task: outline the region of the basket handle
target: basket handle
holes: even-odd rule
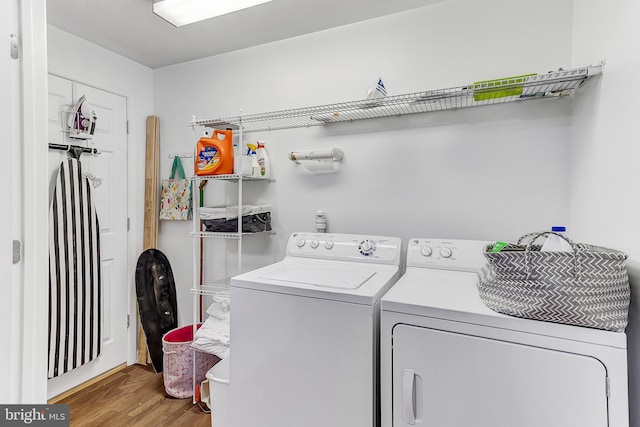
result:
[[[255,215],[255,219],[256,218],[258,222],[262,224],[263,231],[267,231],[267,225],[270,221],[270,213],[265,211],[264,215],[258,214]]]
[[[163,345],[162,350],[164,354],[176,354],[179,352],[175,351],[168,351]]]
[[[255,216],[258,222],[260,222],[263,224],[267,224],[270,220],[270,214],[269,212],[265,212],[263,216],[263,218],[260,214],[256,214],[256,216]]]
[[[579,246],[575,244],[572,240],[560,233],[549,231],[545,231],[543,232],[536,232],[525,234],[519,238],[517,244],[521,245],[523,241],[527,240],[525,247],[525,256],[524,254],[526,279],[529,279],[531,274],[531,266],[529,260],[529,254],[531,251],[531,247],[537,239],[543,236],[547,236],[552,234],[560,237],[566,241],[571,246],[573,251],[575,277],[579,278],[581,273],[580,264],[578,261],[578,256],[581,252]]]
[[[528,242],[529,245],[533,244],[539,237],[551,235],[551,234],[556,235],[567,241],[575,252],[576,248],[576,244],[570,239],[561,233],[550,231],[545,231],[543,232],[537,232],[529,233],[524,235],[519,238],[517,244],[520,246],[525,239],[530,239]]]

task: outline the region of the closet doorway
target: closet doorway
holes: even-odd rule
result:
[[[127,128],[126,98],[121,96],[68,80],[57,76],[49,75],[48,83],[49,89],[48,99],[49,143],[83,145],[97,149],[99,154],[82,154],[80,160],[86,176],[87,169],[102,182],[94,181],[92,193],[100,224],[101,254],[101,289],[102,293],[101,310],[102,347],[100,356],[96,359],[56,377],[49,379],[47,395],[50,399],[127,362],[127,342],[129,297],[127,271]],[[70,138],[68,129],[65,125],[69,110],[83,94],[97,115],[96,129],[91,141]],[[60,164],[69,154],[63,151],[49,150],[49,198],[51,196]]]

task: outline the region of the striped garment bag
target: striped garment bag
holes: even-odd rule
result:
[[[72,157],[61,163],[51,201],[49,224],[49,263],[50,269],[49,292],[49,349],[48,378],[56,377],[91,361],[98,357],[101,351],[101,275],[99,222],[92,198],[90,183],[83,175],[80,162]]]

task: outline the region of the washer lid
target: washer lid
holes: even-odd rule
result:
[[[322,260],[297,257],[286,257],[281,261],[231,278],[232,294],[234,288],[242,288],[260,291],[272,292],[370,305],[374,305],[399,277],[399,265],[378,264],[333,260]]]
[[[410,314],[420,316],[454,321],[509,330],[525,332],[621,348],[627,347],[625,334],[602,330],[514,317],[495,312],[486,306],[480,298],[477,286],[477,273],[431,269],[415,267],[407,267],[406,272],[381,299],[381,309],[384,311]]]
[[[289,264],[258,277],[262,279],[276,280],[301,284],[307,284],[325,288],[352,289],[357,289],[377,273],[368,269],[361,271],[354,270],[345,266],[325,265],[311,265]]]

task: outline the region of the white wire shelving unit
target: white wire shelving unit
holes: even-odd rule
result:
[[[271,182],[275,180],[235,174],[219,174],[221,175],[191,176],[193,213],[192,217],[192,230],[189,234],[193,239],[192,251],[193,285],[189,292],[193,295],[192,301],[193,305],[193,335],[196,331],[205,310],[202,300],[202,296],[230,296],[230,280],[229,276],[213,282],[205,282],[202,268],[205,261],[203,251],[203,239],[209,238],[237,240],[237,273],[242,272],[242,245],[244,236],[254,235],[267,233],[274,234],[274,231],[267,231],[251,233],[242,231],[242,215],[238,215],[238,229],[234,232],[209,232],[203,231],[199,213],[200,197],[199,184],[204,181],[212,181],[235,182],[237,191],[237,208],[239,213],[243,212],[243,186],[245,181],[254,181]],[[195,391],[199,386],[194,375],[193,380],[193,388],[194,392],[192,400],[194,404],[198,403]],[[193,349],[193,372],[196,373],[197,351]]]
[[[192,231],[188,234],[194,238],[211,238],[237,240],[238,244],[237,250],[238,254],[237,269],[239,274],[242,269],[242,241],[244,236],[254,235],[267,233],[274,234],[273,230],[258,232],[243,232],[241,216],[239,216],[237,230],[233,232],[210,232],[202,230],[202,226],[197,208],[194,208],[192,227]],[[275,180],[241,175],[242,174],[219,174],[221,175],[197,176],[191,177],[192,184],[193,206],[195,207],[200,205],[200,195],[198,189],[198,183],[204,181],[218,181],[237,182],[237,205],[238,212],[242,212],[243,208],[243,181],[255,181],[270,182]],[[200,257],[200,247],[195,242],[198,240],[194,240],[193,251],[194,260]],[[199,263],[194,263],[194,278],[197,271],[200,267]],[[195,279],[192,293],[199,293]]]
[[[556,98],[570,95],[592,77],[602,74],[603,63],[597,65],[550,72],[542,74],[504,78],[454,87],[390,96],[384,98],[368,99],[255,114],[212,119],[192,120],[189,125],[216,128],[226,128],[239,129],[244,133],[304,127],[321,126],[334,123],[376,118],[449,110],[531,100]]]
[[[236,174],[218,174],[220,175],[192,176],[190,179],[195,183],[202,181],[222,181],[239,182],[237,187],[238,193],[238,210],[242,212],[242,207],[243,191],[242,182],[247,181],[254,181],[273,182],[276,180],[269,178],[260,178],[246,175]],[[200,230],[199,218],[194,222],[194,226],[192,230],[189,234],[191,237],[216,238],[236,240],[240,240],[244,236],[254,235],[264,233],[269,233],[274,234],[274,231],[252,232],[241,232],[241,224],[238,224],[238,230],[235,232],[208,232]],[[197,185],[192,186],[193,194],[199,193],[196,190]],[[197,202],[199,205],[199,198]],[[242,267],[239,265],[239,269]]]

